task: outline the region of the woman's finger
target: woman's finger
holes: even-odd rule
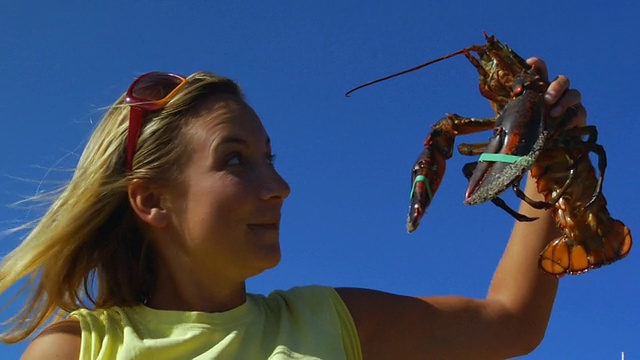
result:
[[[556,117],[561,115],[570,107],[580,104],[581,100],[581,94],[578,90],[574,89],[570,89],[565,91],[561,97],[556,101],[553,102],[549,101],[547,102],[552,105],[549,113],[552,117]]]
[[[545,95],[545,100],[549,105],[553,105],[557,102],[564,97],[565,92],[569,89],[570,85],[569,79],[565,75],[560,75],[550,83]]]
[[[548,73],[546,63],[541,59],[536,57],[532,57],[526,60],[526,62],[535,70],[538,75],[540,75],[543,80],[546,81],[548,80]]]

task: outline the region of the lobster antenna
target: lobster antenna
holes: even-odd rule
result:
[[[478,50],[479,46],[472,46],[461,50],[447,55],[427,62],[409,69],[398,72],[366,83],[358,86],[352,89],[345,93],[345,97],[350,97],[350,94],[358,90],[380,82],[411,72],[415,71],[435,63],[463,54],[468,54],[469,51],[474,50]]]

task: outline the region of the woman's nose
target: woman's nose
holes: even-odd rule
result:
[[[291,190],[288,184],[272,166],[268,172],[265,175],[263,188],[262,193],[262,198],[265,200],[274,199],[283,200],[289,196]]]

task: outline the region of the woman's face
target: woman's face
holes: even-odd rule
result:
[[[281,208],[285,199],[290,194],[290,188],[277,172],[272,163],[272,152],[269,138],[258,116],[244,101],[230,96],[217,96],[211,100],[211,106],[197,117],[187,133],[192,149],[192,155],[185,165],[183,180],[171,202],[174,210],[173,221],[180,238],[184,243],[180,245],[190,259],[221,276],[227,276],[229,281],[243,280],[278,264],[280,258],[279,231]]]

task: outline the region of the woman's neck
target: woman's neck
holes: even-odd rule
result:
[[[227,280],[209,275],[205,276],[194,269],[190,269],[188,264],[171,269],[172,265],[177,266],[176,262],[168,266],[162,266],[158,272],[156,285],[145,304],[152,308],[163,310],[196,311],[205,312],[221,312],[233,309],[245,303],[246,299],[246,288],[244,280]]]

